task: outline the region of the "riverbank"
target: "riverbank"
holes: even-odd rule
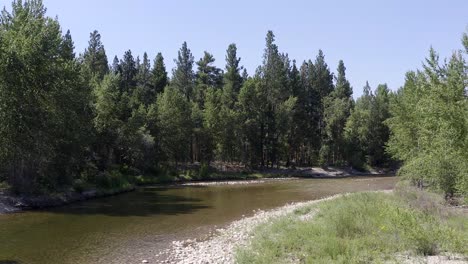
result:
[[[95,189],[81,192],[71,192],[37,196],[18,196],[8,195],[0,191],[0,214],[18,212],[24,210],[62,206],[76,202],[105,197],[119,194],[135,190],[135,186],[131,185],[116,189],[103,189],[99,190]]]
[[[329,167],[325,168],[317,167],[303,167],[294,169],[284,168],[266,168],[258,170],[244,171],[240,171],[239,167],[230,167],[225,164],[214,164],[212,171],[202,177],[197,176],[200,169],[196,163],[190,167],[185,168],[185,173],[181,172],[176,176],[170,178],[167,174],[162,177],[150,176],[136,176],[133,184],[124,184],[120,187],[108,189],[102,188],[94,188],[80,192],[76,191],[37,196],[16,196],[8,194],[8,192],[0,190],[0,214],[17,212],[22,210],[42,208],[61,206],[76,202],[108,196],[114,195],[127,192],[134,190],[140,186],[163,185],[169,185],[174,184],[186,186],[237,185],[263,183],[266,181],[273,181],[288,180],[302,178],[315,178],[319,179],[328,178],[343,178],[359,176],[395,175],[393,171],[380,169],[372,169],[368,171],[358,171],[351,168],[341,168]]]
[[[288,168],[284,167],[276,168],[264,168],[249,170],[247,170],[242,166],[227,165],[223,163],[214,163],[210,168],[210,173],[204,178],[205,180],[212,179],[227,179],[225,180],[241,178],[251,179],[260,178],[276,178],[287,177],[310,178],[342,178],[356,176],[356,175],[363,176],[367,175],[371,176],[382,175],[395,175],[396,171],[395,169],[378,168],[370,168],[366,170],[357,170],[351,167],[335,167],[331,166],[325,167],[306,167]],[[184,168],[187,170],[193,169],[195,170],[199,169],[200,164],[195,164]]]
[[[385,191],[338,195],[314,201],[291,204],[269,211],[258,211],[254,215],[234,222],[225,228],[216,231],[215,235],[205,240],[197,241],[190,240],[173,242],[167,263],[329,263],[340,263],[344,261],[360,262],[437,263],[467,263],[468,249],[464,246],[468,243],[467,216],[458,214],[444,207],[439,200],[430,194],[397,191],[396,194]]]
[[[248,245],[255,229],[260,226],[280,217],[285,216],[304,206],[310,206],[324,201],[331,200],[344,196],[340,194],[318,200],[288,204],[279,208],[267,211],[257,210],[253,216],[245,217],[230,224],[225,228],[217,229],[213,236],[199,241],[195,240],[174,241],[172,247],[168,252],[170,255],[165,263],[179,263],[183,264],[187,263],[234,263],[236,249],[240,247],[244,247]]]

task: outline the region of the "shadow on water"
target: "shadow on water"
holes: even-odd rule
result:
[[[0,264],[21,264],[21,262],[12,260],[0,260]]]
[[[60,207],[42,210],[49,213],[68,214],[83,215],[90,215],[127,216],[141,216],[164,215],[169,215],[188,214],[201,209],[209,208],[209,206],[203,204],[201,199],[185,197],[178,195],[163,193],[175,189],[180,189],[184,187],[146,187],[135,191],[114,196],[85,201],[71,204]]]

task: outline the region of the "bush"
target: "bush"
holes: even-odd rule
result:
[[[85,182],[91,184],[95,185],[97,180],[97,176],[99,172],[98,168],[97,167],[94,163],[91,162],[87,162],[80,174],[80,179]]]
[[[101,172],[97,174],[96,179],[96,186],[97,188],[106,189],[118,189],[126,187],[130,185],[128,178],[128,177],[123,175],[120,171],[116,170],[113,170],[109,172]]]
[[[86,189],[86,184],[84,180],[80,179],[75,179],[77,180],[74,180],[73,184],[73,188],[76,192],[81,193]]]
[[[208,164],[206,163],[202,163],[202,164],[199,170],[198,179],[205,179],[209,178],[210,174],[210,168]]]

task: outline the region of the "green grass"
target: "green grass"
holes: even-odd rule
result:
[[[357,193],[343,197],[302,208],[289,215],[257,228],[250,247],[238,249],[236,253],[236,262],[244,263],[370,263],[393,262],[397,254],[412,255],[433,255],[444,252],[468,254],[468,221],[467,217],[444,214],[439,210],[423,208],[418,205],[411,204],[407,197],[403,197],[399,195],[380,193]],[[312,219],[304,221],[298,216],[308,213],[313,210],[318,211]]]

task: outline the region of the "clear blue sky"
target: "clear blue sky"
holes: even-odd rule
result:
[[[197,61],[206,50],[214,54],[217,66],[224,68],[226,47],[231,43],[236,43],[241,61],[251,75],[261,62],[266,32],[270,29],[274,31],[280,51],[288,53],[290,58],[300,62],[310,58],[314,59],[319,48],[324,51],[328,65],[335,71],[339,60],[343,59],[347,68],[347,75],[354,89],[355,97],[360,95],[367,79],[374,89],[378,83],[386,83],[394,90],[403,84],[405,71],[419,68],[431,45],[439,52],[442,58],[450,55],[453,50],[461,48],[460,39],[468,24],[468,0],[435,1],[431,0],[355,1],[337,1],[333,0],[307,1],[290,0],[286,1],[244,1],[194,0],[190,1],[112,0],[43,0],[50,16],[58,16],[63,30],[70,29],[75,43],[77,53],[82,53],[86,47],[90,32],[97,29],[101,34],[110,63],[115,54],[121,58],[125,50],[131,49],[135,57],[146,51],[153,60],[157,52],[162,52],[169,72],[175,66],[173,61],[182,42],[186,41]],[[0,0],[8,6],[11,0]]]

